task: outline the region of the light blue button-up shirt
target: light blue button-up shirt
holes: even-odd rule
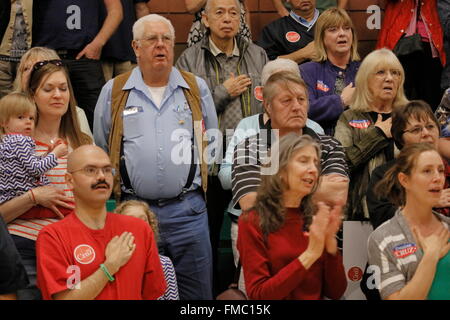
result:
[[[190,167],[192,127],[192,113],[187,103],[182,89],[188,87],[180,72],[173,66],[159,109],[154,103],[148,88],[144,82],[139,67],[135,67],[123,88],[131,90],[122,116],[123,120],[124,150],[126,165],[132,186],[139,197],[150,199],[170,198],[178,195],[186,184]],[[103,87],[95,108],[94,125],[94,135],[95,143],[109,153],[108,139],[111,126],[111,96],[113,80],[109,80]],[[206,130],[219,128],[214,103],[209,89],[203,79],[196,77],[200,92],[204,126]],[[190,191],[201,186],[200,165],[197,165],[195,177]]]
[[[317,20],[320,14],[319,10],[315,9],[315,13],[313,19],[310,21],[307,20],[298,15],[292,10],[291,9],[290,15],[293,19],[304,26],[309,30],[313,27]]]

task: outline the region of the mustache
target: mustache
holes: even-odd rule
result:
[[[95,183],[96,184],[91,185],[91,189],[95,189],[99,186],[105,185],[103,186],[105,186],[109,189],[110,188],[110,184],[105,181],[107,180],[100,180]]]

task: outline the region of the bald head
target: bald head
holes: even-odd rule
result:
[[[93,145],[82,145],[70,153],[68,159],[68,163],[67,168],[69,172],[80,169],[90,164],[93,160],[99,160],[108,161],[108,165],[111,163],[107,154],[104,150],[97,146]]]

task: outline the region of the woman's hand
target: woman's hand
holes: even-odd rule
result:
[[[336,235],[340,228],[342,219],[342,206],[336,205],[330,210],[329,217],[329,223],[326,232],[325,246],[326,250],[329,254],[335,255],[338,249]]]
[[[375,126],[380,128],[383,132],[387,138],[392,138],[391,131],[392,122],[392,118],[390,117],[384,121],[382,119],[382,115],[380,114],[378,114],[378,116]]]
[[[309,242],[307,250],[312,252],[315,257],[317,255],[319,258],[322,254],[324,249],[325,244],[326,234],[329,225],[330,219],[330,207],[322,202],[317,202],[318,209],[317,213],[313,217],[311,225],[309,229]]]
[[[36,203],[47,208],[51,210],[58,216],[62,219],[65,216],[58,210],[57,206],[64,207],[70,209],[74,209],[74,206],[67,202],[72,202],[70,198],[66,196],[64,191],[51,186],[41,186],[43,187],[38,187],[33,190],[34,195]]]
[[[450,245],[449,240],[450,236],[450,232],[448,229],[441,225],[440,228],[430,235],[426,237],[422,236],[422,235],[416,226],[412,230],[415,237],[419,245],[422,249],[424,251],[424,255],[430,255],[436,257],[440,259],[446,255],[450,249]]]
[[[307,249],[298,258],[300,262],[301,262],[305,269],[309,269],[321,256],[325,247],[326,232],[329,224],[330,218],[330,207],[322,202],[317,202],[318,209],[317,213],[313,217],[312,222],[309,228],[309,240]]]

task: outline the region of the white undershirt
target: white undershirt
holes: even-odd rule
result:
[[[161,101],[162,101],[165,90],[167,86],[159,87],[153,87],[147,86],[149,90],[151,96],[157,108],[160,109],[161,105]]]

